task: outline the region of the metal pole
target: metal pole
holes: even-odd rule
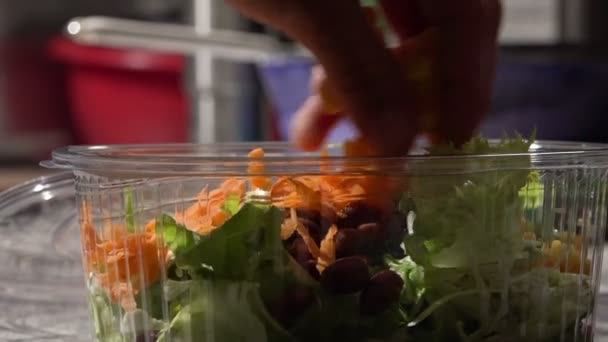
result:
[[[193,142],[200,143],[213,143],[217,141],[216,132],[216,98],[214,92],[213,58],[209,52],[202,50],[196,53],[191,59],[189,78],[189,87],[191,90],[192,111],[191,132]],[[202,33],[209,33],[212,29],[213,25],[212,20],[212,0],[193,0],[192,12],[193,25],[196,31]]]
[[[189,81],[192,97],[192,141],[199,143],[213,143],[225,141],[234,141],[239,140],[239,130],[235,126],[238,122],[238,105],[241,101],[239,90],[239,65],[215,58],[211,52],[201,48],[192,59],[191,75]],[[194,28],[199,33],[208,34],[214,29],[238,29],[241,23],[237,13],[225,6],[222,0],[193,0],[192,16]]]

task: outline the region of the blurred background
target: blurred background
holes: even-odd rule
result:
[[[154,40],[154,32],[169,33],[175,28],[174,43],[180,41],[179,32],[207,35],[219,30],[255,33],[260,37],[286,42],[277,32],[246,20],[224,5],[222,0],[19,0],[0,0],[0,190],[47,171],[37,168],[37,162],[48,157],[53,148],[70,144],[96,144],[286,140],[289,117],[306,96],[311,60],[302,57],[253,58],[246,54],[237,56],[217,55],[204,45],[187,53],[169,41],[155,43],[155,49],[141,49],[147,43],[119,44],[121,30],[139,32],[141,37]],[[607,50],[608,46],[608,2],[600,0],[505,0],[505,18],[501,40],[503,52],[498,72],[494,106],[481,131],[492,138],[512,129],[527,134],[538,127],[539,138],[596,142],[607,142],[608,80]],[[135,20],[126,22],[97,21],[95,25],[115,30],[112,41],[90,34],[87,45],[76,43],[64,34],[67,24],[73,17],[101,16]],[[337,128],[331,139],[338,140],[352,134],[352,127],[345,124]],[[255,45],[255,40],[247,42],[235,35],[233,45]],[[156,31],[138,24],[163,25]]]

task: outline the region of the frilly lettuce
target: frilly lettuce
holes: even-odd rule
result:
[[[215,280],[211,281],[202,280],[189,283],[187,302],[181,310],[173,319],[169,328],[162,332],[157,341],[161,342],[168,341],[261,341],[290,341],[294,340],[274,320],[268,313],[261,298],[258,284],[246,282],[236,282]]]
[[[122,342],[123,338],[120,331],[115,328],[121,324],[116,317],[120,317],[120,310],[117,305],[113,304],[104,290],[98,285],[96,280],[94,277],[90,277],[87,282],[87,286],[89,291],[89,308],[94,327],[94,337],[96,341],[107,342]]]
[[[501,162],[486,158],[477,158],[472,156],[458,161],[452,174],[414,177],[411,181],[410,194],[416,206],[415,233],[406,240],[406,247],[413,260],[420,265],[441,268],[468,268],[472,265],[481,265],[505,260],[505,256],[516,255],[522,248],[521,233],[519,229],[522,207],[519,192],[526,184],[531,163],[530,157],[509,158],[510,169],[497,168],[492,164]],[[519,138],[512,140],[503,140],[500,144],[492,145],[484,138],[476,138],[459,149],[451,147],[435,147],[430,150],[431,155],[441,155],[445,153],[466,155],[482,154],[527,153],[533,140]],[[430,159],[429,163],[442,162]]]
[[[426,340],[439,341],[459,339],[463,341],[499,341],[506,336],[506,340],[541,341],[560,333],[565,324],[576,322],[581,312],[589,303],[588,279],[579,275],[563,274],[553,270],[532,267],[540,248],[524,240],[521,222],[525,209],[538,207],[542,197],[542,185],[538,174],[530,171],[532,163],[527,153],[535,138],[525,139],[518,135],[515,139],[506,139],[494,145],[479,136],[460,148],[449,146],[435,146],[428,151],[434,156],[472,155],[458,160],[458,165],[450,165],[449,172],[436,176],[416,176],[411,179],[409,196],[401,203],[415,203],[413,232],[404,240],[409,259],[391,263],[391,268],[400,271],[408,287],[403,300],[410,309],[410,327],[415,331],[422,331]],[[427,163],[456,163],[449,158],[430,158]],[[476,158],[476,154],[495,154],[497,158]],[[434,324],[433,333],[420,327],[425,324]],[[501,158],[501,154],[510,154],[509,158]],[[426,302],[421,309],[420,301]]]

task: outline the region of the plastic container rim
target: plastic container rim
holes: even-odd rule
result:
[[[57,149],[53,152],[52,160],[41,162],[42,166],[53,169],[82,170],[96,170],[150,174],[155,173],[184,174],[243,174],[252,161],[247,155],[252,149],[261,148],[267,152],[262,160],[267,169],[263,174],[282,173],[293,174],[308,173],[323,167],[327,170],[346,166],[351,171],[370,171],[370,165],[376,166],[375,171],[407,171],[457,170],[467,165],[471,162],[479,163],[481,168],[502,169],[539,168],[543,169],[608,167],[608,144],[549,141],[538,141],[533,144],[529,153],[496,154],[440,155],[429,156],[424,154],[428,145],[418,142],[407,156],[347,157],[341,155],[342,144],[328,144],[329,156],[323,157],[317,152],[301,152],[288,143],[273,142],[251,143],[185,144],[100,145],[96,146],[69,146]],[[533,162],[521,165],[522,157],[526,157]],[[494,145],[499,140],[490,140]]]

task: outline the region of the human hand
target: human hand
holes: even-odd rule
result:
[[[304,149],[313,150],[318,148],[336,122],[346,115],[356,124],[363,138],[380,154],[405,154],[418,134],[429,133],[435,141],[465,142],[472,134],[489,108],[496,62],[498,30],[501,16],[500,0],[380,0],[393,28],[400,37],[401,46],[389,50],[356,0],[226,0],[249,17],[277,27],[310,49],[322,66],[316,69],[312,80],[313,94],[296,115],[293,128],[294,138],[297,144]],[[413,78],[416,66],[421,61],[430,62],[430,82],[421,93],[422,80]]]

